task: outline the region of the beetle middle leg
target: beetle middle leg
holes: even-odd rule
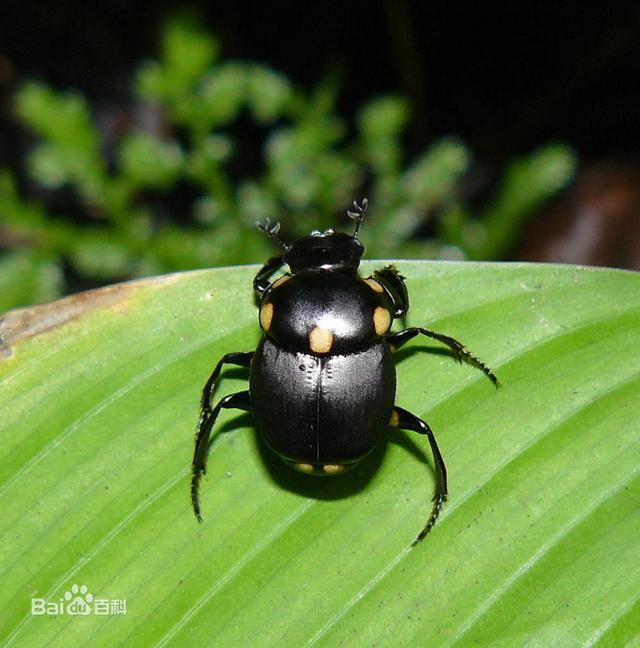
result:
[[[219,361],[204,387],[201,399],[201,413],[197,431],[201,429],[204,419],[211,414],[211,402],[223,365],[228,364],[245,367],[249,367],[254,352],[237,352],[224,355]]]
[[[407,410],[396,406],[393,410],[389,425],[401,429],[411,430],[427,436],[434,458],[436,481],[436,487],[433,499],[432,511],[426,524],[412,544],[413,547],[424,538],[434,526],[439,515],[441,508],[447,497],[447,477],[445,465],[434,435],[431,429],[427,423]]]
[[[496,387],[500,387],[500,383],[498,379],[488,366],[468,350],[464,345],[454,338],[436,332],[428,329],[417,327],[412,327],[391,335],[386,338],[391,350],[394,351],[401,347],[403,344],[417,335],[421,334],[445,344],[452,350],[457,360],[461,362],[464,360],[479,369],[493,382]]]

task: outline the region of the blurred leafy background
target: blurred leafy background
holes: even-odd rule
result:
[[[635,258],[613,253],[603,259],[572,253],[593,229],[593,204],[601,207],[626,175],[624,211],[637,189],[637,175],[598,167],[584,178],[577,175],[586,165],[579,146],[551,130],[548,138],[534,142],[517,138],[511,122],[503,124],[506,138],[516,138],[514,147],[496,135],[494,149],[485,146],[480,160],[464,137],[426,128],[424,78],[420,81],[419,53],[429,47],[422,42],[420,20],[431,26],[438,16],[416,9],[409,2],[384,2],[383,21],[389,25],[389,41],[398,45],[396,58],[404,81],[354,97],[347,66],[328,57],[322,73],[303,84],[270,61],[228,57],[213,18],[197,6],[193,11],[160,4],[145,34],[155,29],[158,45],[139,57],[130,69],[119,69],[118,91],[98,103],[78,89],[22,72],[9,54],[0,58],[0,77],[4,74],[4,126],[18,143],[18,155],[3,155],[0,169],[0,310],[52,299],[65,293],[131,278],[208,266],[260,262],[273,252],[272,244],[254,228],[255,221],[270,218],[282,222],[283,237],[290,240],[313,229],[350,227],[344,213],[353,199],[368,195],[371,209],[364,236],[369,258],[475,259],[535,258],[634,267]],[[585,87],[628,53],[639,12],[624,27],[620,20],[604,27],[590,68],[581,58],[568,61],[563,76],[581,59],[584,69],[577,79],[559,78],[579,100]],[[361,61],[371,56],[365,75],[377,75],[375,48],[380,44],[364,38],[356,20],[349,21],[346,38],[357,42]],[[287,49],[286,26],[279,18],[285,9],[272,7],[272,22],[262,17],[275,49]],[[547,87],[546,101],[536,105],[543,114],[546,108],[573,109],[562,93]],[[508,83],[523,83],[528,70],[521,69],[518,79],[504,79],[504,102],[514,104]],[[563,190],[555,213],[540,222],[542,210]],[[534,113],[519,120],[535,132],[536,104],[524,106]],[[464,56],[463,79],[473,70],[472,46]],[[588,192],[608,175],[604,199]],[[532,252],[525,242],[543,236]],[[440,57],[461,56],[460,52],[440,51]],[[545,223],[529,234],[531,221]],[[623,217],[637,224],[637,211]],[[76,52],[82,57],[84,43],[79,41]],[[299,28],[310,28],[312,15]]]

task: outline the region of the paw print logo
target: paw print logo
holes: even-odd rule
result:
[[[72,615],[89,615],[91,612],[91,608],[90,604],[93,600],[93,595],[89,592],[86,585],[78,586],[77,584],[73,584],[72,588],[64,594],[64,598],[67,602],[66,607],[67,614]]]

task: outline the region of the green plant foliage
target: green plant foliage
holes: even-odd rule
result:
[[[36,252],[24,251],[8,254],[0,258],[0,312],[7,310],[20,303],[27,303],[31,301],[42,302],[53,300],[59,295],[62,288],[63,279],[59,267]]]
[[[351,474],[320,480],[292,472],[259,445],[248,414],[223,412],[201,492],[205,521],[198,526],[189,505],[189,472],[200,391],[216,361],[226,352],[252,350],[258,338],[256,314],[249,286],[256,267],[199,271],[116,286],[6,316],[1,326],[0,375],[3,398],[0,453],[0,582],[0,640],[10,646],[128,645],[259,646],[401,646],[635,645],[640,639],[639,572],[637,568],[640,483],[640,381],[636,359],[640,351],[640,277],[633,273],[562,266],[397,262],[411,289],[410,325],[426,325],[458,337],[492,366],[504,384],[499,391],[478,371],[434,350],[432,342],[413,341],[400,351],[398,403],[430,421],[450,471],[450,497],[434,530],[420,546],[409,547],[428,514],[434,482],[428,446],[420,435],[390,430],[388,443]],[[75,584],[86,585],[96,598],[127,599],[127,615],[30,616],[31,596],[57,601]],[[238,371],[230,370],[217,396],[245,388]]]
[[[490,208],[479,219],[475,219],[458,203],[454,204],[448,213],[443,216],[443,239],[465,250],[470,259],[488,259],[497,257],[514,242],[518,232],[518,227],[527,215],[552,193],[565,185],[573,170],[575,162],[573,155],[565,146],[549,145],[535,152],[529,157],[514,161],[507,170],[497,194]]]
[[[472,167],[472,153],[458,137],[447,137],[412,157],[403,147],[411,109],[402,96],[382,96],[364,103],[352,123],[337,114],[340,83],[330,75],[309,92],[295,87],[286,76],[262,63],[223,60],[217,40],[186,18],[170,20],[163,34],[160,58],[142,63],[134,76],[130,125],[124,132],[107,136],[98,127],[91,105],[78,93],[56,91],[37,81],[24,84],[15,95],[16,116],[36,137],[26,165],[30,177],[42,190],[37,201],[15,190],[17,183],[8,171],[0,171],[0,233],[30,252],[22,257],[33,260],[31,272],[38,274],[37,258],[68,267],[91,285],[154,273],[262,260],[272,251],[268,243],[255,229],[254,222],[268,217],[280,221],[291,239],[307,231],[345,225],[344,213],[354,199],[368,195],[371,207],[369,254],[374,257],[459,258],[492,259],[507,253],[524,218],[571,179],[575,162],[571,149],[561,145],[544,146],[508,167],[494,199],[481,212],[473,211],[458,197],[461,179]],[[416,239],[417,232],[432,220],[437,237]],[[35,289],[16,304],[40,300],[41,294]],[[75,210],[71,219],[66,211],[70,197]],[[246,134],[247,121],[255,127],[249,140]],[[68,202],[55,201],[62,191]]]
[[[182,149],[173,142],[166,143],[147,134],[135,133],[124,139],[120,150],[121,160],[121,168],[132,184],[138,188],[151,187],[162,189],[169,187],[177,181],[182,170],[183,160]]]

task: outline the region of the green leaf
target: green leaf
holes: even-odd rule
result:
[[[411,168],[406,171],[402,180],[402,193],[406,193],[412,200],[426,207],[431,206],[451,193],[460,176],[467,170],[470,164],[470,153],[461,141],[456,138],[450,137],[442,140],[434,145],[415,162]]]
[[[395,184],[403,155],[401,144],[401,137],[406,125],[409,114],[409,107],[407,102],[404,98],[396,96],[384,96],[372,100],[361,108],[358,118],[358,125],[361,137],[364,157],[377,173],[390,183]]]
[[[293,89],[288,79],[281,73],[262,65],[255,64],[249,66],[247,70],[247,101],[257,122],[261,124],[269,124],[278,118],[292,100],[293,94]]]
[[[162,141],[148,134],[140,132],[130,133],[122,142],[119,151],[122,171],[131,185],[136,188],[145,187],[156,187],[160,189],[168,189],[178,179],[183,161],[183,153],[179,145],[173,141]]]
[[[126,277],[134,263],[132,251],[101,229],[97,228],[93,230],[86,230],[76,238],[75,245],[69,255],[74,267],[84,276],[100,279],[104,281],[113,276]]]
[[[73,149],[78,153],[84,151],[94,155],[99,146],[98,132],[92,121],[89,107],[84,97],[76,92],[59,93],[41,83],[31,82],[21,87],[15,97],[17,113],[24,123],[40,136],[57,145]]]
[[[398,262],[412,294],[409,322],[457,336],[496,371],[504,386],[499,391],[475,368],[457,363],[430,341],[413,340],[399,352],[397,402],[431,423],[448,468],[451,495],[433,532],[416,548],[409,547],[427,517],[434,484],[431,455],[422,436],[391,431],[388,443],[346,476],[320,480],[291,472],[259,444],[249,415],[224,412],[201,491],[205,522],[197,525],[189,504],[189,472],[200,390],[223,353],[255,349],[259,333],[249,284],[256,267],[201,271],[124,284],[6,315],[1,325],[0,376],[2,395],[0,462],[0,639],[16,646],[114,645],[303,646],[500,645],[620,645],[639,640],[640,614],[637,545],[640,528],[640,371],[640,277],[635,273],[560,266]],[[58,602],[73,585],[86,585],[96,599],[126,599],[127,614],[47,617],[30,615],[32,596]],[[245,388],[240,370],[230,370],[217,396]]]
[[[62,290],[63,274],[59,266],[50,259],[42,256],[36,252],[20,251],[0,256],[0,311],[10,308],[17,304],[29,304],[52,300],[59,296]]]
[[[383,203],[392,196],[396,197],[392,204],[380,211],[385,214],[385,218],[379,220],[374,233],[373,247],[378,255],[390,256],[391,251],[412,235],[428,214],[430,210],[440,203],[450,200],[463,173],[468,169],[471,160],[469,151],[459,139],[452,137],[447,137],[433,145],[415,161],[402,175],[398,183],[392,182],[384,188],[381,198]],[[377,198],[373,197],[371,203],[375,204]]]
[[[236,118],[239,112],[246,95],[247,70],[245,65],[238,63],[226,63],[219,66],[207,75],[202,84],[202,90],[200,100],[202,104],[201,109],[208,122],[217,125],[224,125]]]
[[[32,82],[24,85],[16,94],[16,109],[19,116],[27,126],[44,139],[29,155],[29,166],[31,174],[42,184],[51,188],[57,188],[67,183],[77,184],[84,197],[90,201],[100,204],[105,200],[103,194],[106,181],[104,160],[100,156],[100,139],[98,131],[92,120],[89,106],[84,97],[76,92],[55,92],[43,84]]]
[[[213,64],[217,57],[219,48],[217,41],[210,35],[204,32],[197,26],[197,22],[186,11],[186,15],[177,16],[168,22],[163,31],[162,40],[162,57],[160,62],[149,62],[138,71],[137,89],[143,96],[173,104],[177,103],[193,89],[207,69]]]
[[[372,100],[362,108],[358,118],[360,130],[362,131],[364,138],[369,139],[375,142],[389,138],[397,137],[406,126],[409,113],[409,107],[405,98],[394,96],[384,96]]]
[[[470,224],[465,243],[472,257],[476,259],[490,259],[510,248],[521,233],[521,224],[537,208],[554,195],[573,178],[578,161],[573,151],[566,145],[552,144],[541,147],[526,157],[512,162],[503,177],[499,191],[493,202],[480,219],[482,225]]]

